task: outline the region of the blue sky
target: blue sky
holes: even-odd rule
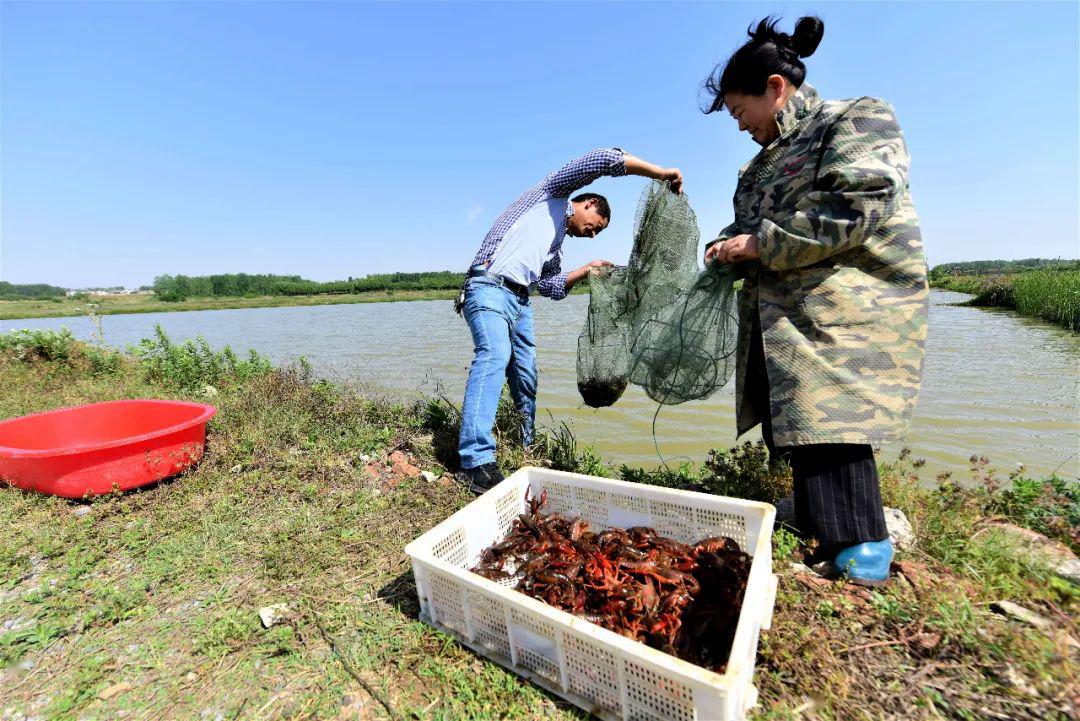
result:
[[[391,270],[463,269],[496,215],[525,188],[572,156],[601,145],[617,145],[648,159],[682,168],[705,239],[730,222],[735,173],[757,148],[726,116],[704,116],[696,109],[699,82],[743,41],[748,23],[768,13],[782,13],[788,30],[799,15],[814,12],[826,21],[824,41],[808,63],[808,79],[826,97],[879,96],[894,103],[913,157],[911,184],[930,261],[1080,255],[1078,8],[1077,3],[821,3],[699,4],[3,3],[0,7],[0,280],[73,286],[139,285],[162,273],[294,272],[320,281]],[[604,179],[592,187],[608,195],[615,211],[610,228],[596,240],[570,239],[566,245],[568,266],[600,257],[626,262],[637,198],[644,179]]]

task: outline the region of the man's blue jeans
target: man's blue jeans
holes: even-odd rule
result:
[[[469,326],[474,344],[474,355],[467,382],[462,410],[462,421],[459,442],[459,453],[462,467],[468,469],[495,462],[495,442],[493,428],[504,379],[508,382],[514,404],[522,416],[522,437],[524,446],[532,442],[537,376],[532,306],[528,298],[522,298],[490,278],[476,277],[466,283],[463,314]]]

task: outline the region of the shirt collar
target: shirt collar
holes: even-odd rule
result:
[[[801,124],[803,120],[820,107],[821,101],[815,88],[808,83],[804,83],[789,99],[780,111],[776,114],[776,118],[780,132],[778,139],[786,135]]]
[[[564,223],[562,227],[562,234],[560,238],[564,236],[568,233],[568,229],[567,222],[571,216],[575,213],[573,205],[570,199],[566,200]]]

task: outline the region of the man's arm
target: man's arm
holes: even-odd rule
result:
[[[676,168],[664,168],[649,162],[616,148],[600,148],[592,151],[572,161],[548,177],[546,184],[549,194],[554,197],[568,197],[576,191],[603,176],[620,176],[629,174],[670,181],[673,191],[680,192],[683,183],[681,172]]]
[[[538,290],[540,294],[553,300],[560,300],[566,297],[570,287],[567,282],[569,274],[561,271],[561,255],[557,253],[543,265],[540,278],[538,282]]]
[[[583,280],[595,269],[614,266],[611,262],[604,260],[595,260],[575,270],[565,273],[561,272],[561,257],[557,255],[544,264],[538,286],[540,294],[553,300],[559,300],[564,299],[574,285]]]
[[[624,165],[626,174],[643,176],[658,180],[666,180],[670,182],[672,191],[676,193],[681,193],[683,180],[680,170],[676,168],[664,168],[624,152]]]
[[[571,161],[545,179],[544,184],[551,197],[568,197],[576,191],[602,176],[620,176],[626,173],[623,161],[624,152],[617,148],[599,148]]]
[[[595,272],[600,272],[601,269],[614,267],[614,264],[605,260],[595,260],[567,274],[565,284],[568,292],[575,285],[579,282],[585,279],[591,274]]]

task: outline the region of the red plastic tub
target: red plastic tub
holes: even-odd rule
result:
[[[206,422],[217,412],[213,406],[179,401],[140,399],[90,404],[30,415],[0,422],[0,478],[17,487],[70,498],[77,498],[139,487],[176,474],[197,462],[204,454]]]

